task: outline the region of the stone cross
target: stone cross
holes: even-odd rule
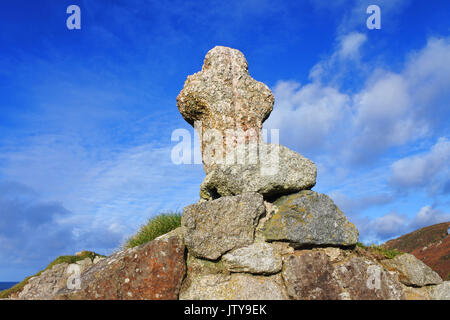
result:
[[[255,80],[249,75],[247,62],[243,54],[238,50],[221,46],[216,46],[207,53],[201,71],[187,77],[183,88],[177,98],[177,106],[184,119],[190,124],[195,127],[199,135],[203,162],[206,174],[225,158],[218,155],[220,150],[224,154],[238,143],[253,138],[260,142],[262,124],[269,116],[273,108],[274,98],[270,89],[264,84]],[[231,135],[232,139],[225,139]]]

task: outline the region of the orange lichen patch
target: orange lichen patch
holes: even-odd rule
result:
[[[65,299],[112,300],[172,300],[177,299],[186,270],[184,255],[184,244],[176,237],[172,237],[166,240],[155,240],[133,249],[129,249],[115,259],[106,258],[104,263],[94,268],[82,276],[82,287],[80,291],[61,295],[60,298]]]

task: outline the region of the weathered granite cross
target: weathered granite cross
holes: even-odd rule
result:
[[[243,54],[238,50],[221,46],[216,46],[207,53],[201,71],[187,77],[183,88],[177,98],[178,109],[184,118],[190,125],[195,126],[200,138],[200,145],[204,167],[207,174],[216,165],[215,160],[220,159],[217,155],[218,146],[223,147],[222,151],[226,153],[230,141],[235,145],[239,135],[255,137],[259,142],[263,122],[267,119],[272,110],[274,102],[273,94],[266,85],[253,79],[248,72],[248,64]],[[234,140],[227,140],[225,137],[230,134],[230,130],[234,132]]]

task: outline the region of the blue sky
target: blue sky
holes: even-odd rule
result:
[[[3,1],[0,12],[0,111],[0,281],[19,280],[41,269],[57,256],[86,249],[108,254],[117,248],[149,218],[162,211],[178,210],[198,200],[199,185],[204,177],[202,165],[173,165],[169,154],[176,143],[171,141],[171,133],[179,127],[194,131],[182,118],[176,107],[176,98],[187,76],[200,70],[206,53],[217,44],[240,49],[248,59],[250,75],[271,87],[276,100],[273,112],[265,124],[265,128],[279,128],[281,143],[313,160],[318,166],[316,191],[329,194],[359,229],[361,241],[380,242],[430,224],[450,220],[450,137],[449,133],[450,67],[450,3],[446,1],[373,0],[369,1],[267,1],[263,0],[215,1],[29,1]],[[67,30],[66,9],[72,3],[81,7],[81,30]],[[368,30],[366,8],[371,3],[381,7],[381,30]]]

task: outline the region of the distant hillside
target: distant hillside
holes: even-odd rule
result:
[[[385,247],[392,249],[396,249],[413,254],[417,258],[421,260],[435,271],[445,280],[450,280],[450,236],[447,231],[450,226],[450,222],[446,222],[423,228],[389,241],[384,244]]]

